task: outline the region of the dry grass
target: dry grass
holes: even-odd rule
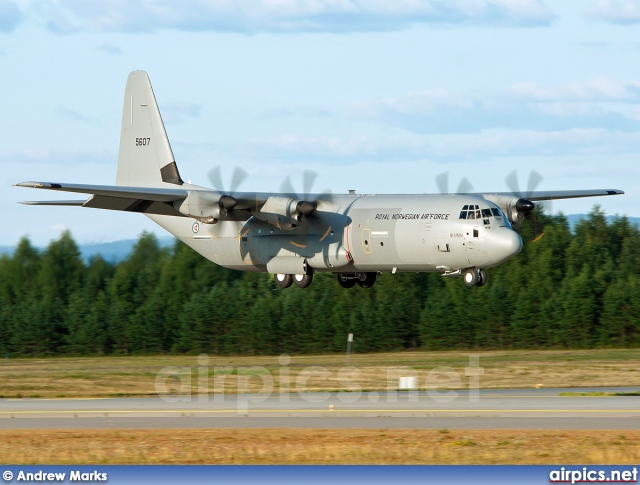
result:
[[[0,364],[0,397],[40,397],[45,398],[142,396],[177,391],[184,393],[210,392],[224,388],[225,392],[270,392],[272,379],[274,391],[333,390],[356,387],[366,390],[382,390],[396,387],[399,376],[417,375],[420,388],[440,385],[453,388],[467,388],[470,380],[465,375],[465,368],[469,366],[470,355],[477,355],[484,373],[479,380],[481,388],[532,387],[541,384],[546,387],[627,386],[640,386],[640,350],[591,350],[587,351],[506,351],[484,352],[406,352],[352,355],[350,364],[358,369],[356,374],[344,375],[345,357],[341,354],[293,356],[285,366],[281,365],[278,357],[245,357],[211,356],[199,361],[197,356],[165,356],[16,359],[3,360]],[[459,374],[460,380],[445,380],[441,372],[453,370]],[[311,366],[318,366],[324,370],[323,376],[317,373]],[[162,377],[158,389],[156,383],[159,372]]]
[[[295,429],[207,429],[139,430],[110,429],[106,430],[0,430],[0,456],[6,464],[566,464],[637,464],[640,460],[640,431],[459,430],[341,429],[337,430]]]

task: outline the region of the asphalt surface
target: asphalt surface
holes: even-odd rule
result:
[[[323,393],[268,395],[171,396],[163,398],[74,399],[0,399],[0,428],[8,429],[33,428],[239,428],[401,428],[552,429],[640,429],[640,396],[561,396],[567,392],[636,392],[638,388],[568,388],[564,389],[508,389],[476,391],[450,391],[446,393],[409,392]]]

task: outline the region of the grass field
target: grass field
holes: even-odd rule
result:
[[[397,387],[398,376],[417,375],[419,387],[468,387],[469,381],[464,369],[477,362],[482,372],[478,380],[481,388],[536,387],[640,386],[640,350],[593,350],[589,351],[403,352],[351,356],[348,384],[344,383],[345,355],[331,355],[277,357],[163,356],[27,359],[7,359],[0,366],[0,397],[59,398],[90,397],[151,396],[166,392],[193,393],[266,391],[265,382],[272,386],[274,392],[334,390],[357,387],[363,390],[382,390]],[[167,464],[171,463],[260,464],[562,464],[631,464],[640,462],[640,431],[624,430],[587,431],[533,430],[261,429],[210,429],[132,430],[128,429],[0,430],[0,456],[5,464]]]
[[[126,430],[109,429],[105,430],[0,430],[0,456],[3,463],[24,464],[334,464],[633,464],[640,462],[640,431],[462,430],[377,430],[349,429],[327,430],[301,429],[218,429]]]
[[[6,359],[0,362],[0,398],[51,398],[144,396],[176,392],[183,393],[240,392],[262,392],[335,390],[358,387],[362,390],[383,390],[397,387],[398,377],[416,375],[420,388],[444,387],[465,388],[470,385],[464,369],[470,366],[470,357],[476,356],[483,373],[479,378],[480,388],[530,387],[640,386],[640,349],[630,350],[443,352],[406,352],[352,355],[349,363],[357,370],[345,370],[345,356],[340,354],[295,356],[289,357],[170,356],[105,357],[31,359]],[[453,380],[449,371],[458,374]]]

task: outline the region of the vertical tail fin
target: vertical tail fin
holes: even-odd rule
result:
[[[163,123],[147,73],[143,71],[134,71],[129,74],[125,91],[116,185],[128,186],[162,187],[179,185],[183,184],[178,171]]]

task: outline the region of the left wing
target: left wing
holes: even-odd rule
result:
[[[247,218],[249,213],[259,212],[263,206],[273,194],[265,193],[235,193],[231,196],[217,191],[193,185],[184,184],[178,188],[141,187],[94,185],[42,182],[21,182],[14,186],[48,190],[89,194],[90,198],[83,200],[37,201],[21,202],[28,205],[65,206],[79,206],[83,207],[185,217],[193,217],[200,220],[216,219],[222,216],[228,220],[236,220],[232,213],[235,209],[237,217],[243,220]]]
[[[42,182],[25,182],[16,184],[16,186],[58,191],[91,194],[87,200],[37,201],[27,201],[22,203],[30,205],[65,206],[76,206],[133,212],[178,216],[184,216],[174,208],[173,203],[184,199],[188,196],[188,191],[180,188],[175,189],[140,187],[91,185]]]

